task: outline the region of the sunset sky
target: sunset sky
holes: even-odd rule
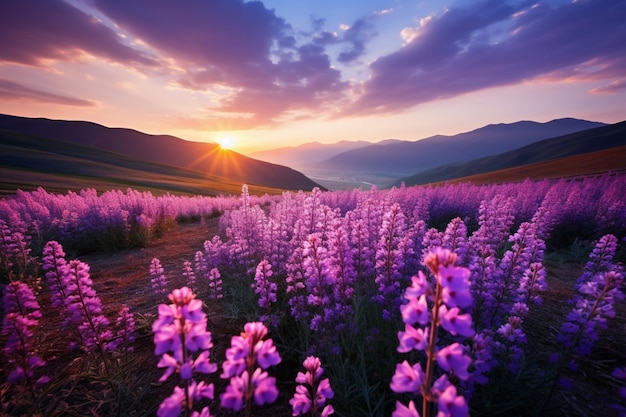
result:
[[[245,153],[314,141],[330,143],[342,140],[366,140],[374,142],[390,138],[415,140],[437,134],[455,134],[493,123],[533,120],[543,122],[566,116],[610,123],[626,120],[626,0],[468,1],[428,0],[272,0],[254,1],[228,0],[21,0],[0,2],[0,113],[22,116],[91,121],[111,127],[127,127],[154,134],[170,134],[189,140],[217,142],[228,136],[234,150]]]

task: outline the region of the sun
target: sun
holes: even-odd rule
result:
[[[221,149],[227,150],[231,150],[233,148],[234,144],[234,139],[231,137],[223,137],[218,140]]]

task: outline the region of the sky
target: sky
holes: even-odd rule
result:
[[[494,123],[510,123],[521,120],[544,122],[567,116],[612,124],[626,119],[626,0],[452,0],[250,0],[24,0],[0,2],[0,113],[29,117],[91,121],[111,127],[130,128],[152,134],[171,134],[187,140],[226,143],[241,154],[310,142],[331,143],[343,140],[376,142],[387,139],[417,140],[437,134],[453,135]]]

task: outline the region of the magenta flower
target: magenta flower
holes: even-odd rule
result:
[[[332,405],[326,403],[327,400],[333,398],[334,394],[329,382],[328,378],[322,379],[323,370],[320,359],[314,356],[309,356],[304,360],[303,365],[306,371],[305,373],[299,372],[296,377],[296,382],[299,384],[293,397],[290,401],[293,411],[292,415],[295,416],[301,415],[311,411],[311,416],[327,416],[335,413]]]
[[[439,350],[436,355],[437,362],[441,368],[447,371],[453,371],[458,378],[462,380],[467,380],[469,376],[468,372],[468,368],[471,362],[471,358],[465,354],[463,347],[458,343],[454,343]]]
[[[429,312],[426,297],[425,295],[421,295],[419,298],[411,297],[409,298],[407,303],[400,306],[400,308],[403,320],[406,323],[418,323],[421,325],[426,325],[430,320]]]
[[[407,353],[413,350],[425,350],[428,342],[429,329],[428,327],[415,329],[411,324],[405,324],[405,332],[398,332],[398,338],[400,343],[397,350],[401,353]]]
[[[274,402],[279,394],[275,384],[275,378],[271,377],[263,370],[280,363],[281,359],[271,339],[264,339],[268,332],[267,326],[260,322],[249,322],[244,325],[244,332],[239,336],[232,336],[231,341],[231,347],[226,350],[226,361],[222,364],[223,371],[220,378],[230,378],[230,382],[226,389],[226,392],[220,395],[221,406],[238,411],[245,407],[246,416],[250,416],[253,399],[258,406]]]
[[[436,403],[438,407],[438,416],[462,415],[464,409],[467,415],[467,405],[464,397],[457,395],[457,388],[452,385],[445,374],[433,383],[435,362],[442,369],[462,380],[467,380],[469,376],[468,368],[472,361],[460,343],[455,342],[442,348],[437,347],[438,333],[441,327],[453,337],[470,337],[475,334],[470,313],[462,313],[460,308],[470,307],[472,303],[469,280],[470,273],[468,269],[456,265],[459,257],[448,249],[436,248],[425,256],[424,263],[435,277],[436,288],[433,292],[424,273],[420,271],[412,280],[411,286],[406,289],[404,296],[406,303],[400,307],[406,331],[398,333],[399,344],[397,351],[403,353],[408,353],[414,350],[423,350],[426,354],[426,369],[419,363],[412,365],[405,361],[397,365],[389,387],[395,392],[422,395],[422,415],[430,416],[431,404]],[[419,415],[412,401],[407,408],[398,402],[393,416],[412,416]]]
[[[396,369],[390,385],[392,391],[400,393],[405,392],[416,394],[420,392],[421,386],[425,380],[425,376],[420,363],[411,366],[406,360],[401,363],[396,365]]]
[[[84,349],[91,353],[98,350],[102,353],[112,351],[117,347],[117,343],[113,338],[113,333],[109,321],[104,315],[102,309],[102,303],[92,286],[93,284],[89,274],[89,265],[78,260],[72,260],[68,264],[63,280],[66,297],[65,306],[71,322],[75,325],[82,339]]]
[[[466,337],[474,336],[475,332],[472,326],[472,319],[470,314],[459,314],[460,311],[458,307],[454,307],[448,310],[446,306],[442,305],[440,308],[439,315],[441,318],[441,326],[453,336],[460,335]]]
[[[420,415],[416,408],[416,407],[413,401],[410,401],[408,407],[404,406],[401,402],[397,401],[396,403],[396,407],[392,414],[392,417],[420,417]]]
[[[207,319],[205,314],[202,310],[202,303],[188,287],[176,289],[168,296],[172,304],[167,305],[163,304],[159,305],[159,317],[153,324],[155,355],[162,355],[157,366],[166,370],[159,381],[166,381],[173,373],[178,373],[183,383],[183,387],[175,387],[173,394],[164,400],[159,409],[158,413],[159,417],[178,416],[184,409],[188,416],[192,414],[194,402],[200,401],[205,398],[213,399],[214,391],[213,384],[207,385],[203,382],[197,383],[193,378],[194,373],[210,374],[217,370],[217,365],[210,362],[210,350],[213,346],[211,333],[206,330]],[[208,408],[202,410],[201,414],[208,415]]]
[[[3,353],[9,366],[15,368],[9,373],[8,382],[13,383],[26,382],[31,388],[31,392],[34,396],[34,386],[47,383],[49,379],[46,375],[35,380],[35,371],[39,368],[44,366],[45,362],[36,354],[34,329],[38,327],[41,315],[39,305],[30,287],[19,281],[9,282],[4,289],[2,301],[5,312],[5,316],[2,323],[2,332],[7,338]]]
[[[159,259],[157,258],[153,258],[150,265],[150,270],[151,282],[154,292],[158,295],[164,296],[168,294],[167,285],[167,281],[165,275],[164,270]]]
[[[63,279],[66,273],[67,265],[65,258],[65,254],[61,245],[55,241],[48,241],[44,247],[43,252],[43,265],[42,265],[48,284],[50,292],[52,296],[51,300],[52,306],[64,310],[66,296],[64,289]]]

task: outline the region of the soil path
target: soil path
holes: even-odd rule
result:
[[[219,218],[214,218],[200,223],[177,224],[162,236],[151,240],[146,247],[126,250],[109,254],[80,255],[80,260],[90,265],[90,272],[95,288],[105,307],[110,306],[112,310],[117,311],[121,303],[133,302],[130,310],[144,314],[155,311],[155,301],[161,301],[153,292],[150,282],[150,264],[153,258],[158,258],[162,264],[170,288],[177,288],[186,284],[182,273],[184,261],[194,262],[195,252],[203,250],[203,243],[217,234]]]

